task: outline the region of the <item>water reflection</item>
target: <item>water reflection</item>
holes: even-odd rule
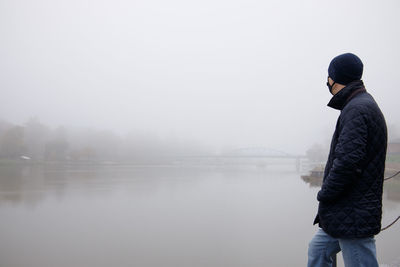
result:
[[[242,266],[305,266],[308,241],[316,229],[312,222],[317,206],[315,195],[317,191],[317,180],[308,182],[310,188],[299,178],[299,174],[284,166],[274,169],[194,167],[148,166],[116,166],[17,165],[13,166],[0,166],[0,234],[0,266],[28,266],[32,267],[55,266],[59,267],[84,266],[88,267],[97,266],[197,266],[201,267]],[[396,186],[390,187],[389,197],[398,199],[398,181],[392,181]],[[396,256],[397,252],[385,250],[379,253],[389,261]],[[399,242],[390,239],[393,234],[377,242],[386,242],[388,247]],[[385,218],[392,219],[399,209],[394,201],[393,209]]]
[[[391,201],[396,202],[400,202],[400,176],[399,176],[386,181],[385,180],[384,187],[384,198]],[[302,175],[301,178],[304,182],[308,184],[311,188],[320,188],[322,185],[322,179],[323,179],[321,174],[313,172],[312,172],[308,175]],[[390,173],[386,173],[385,176],[389,176],[392,174]]]
[[[25,202],[30,204],[28,205],[33,205],[37,202],[41,200],[42,196],[40,192],[40,186],[42,178],[35,172],[38,171],[34,168],[27,168],[23,166],[17,165],[6,165],[0,167],[0,204],[5,202],[16,203]],[[30,177],[35,177],[33,179]]]
[[[4,165],[0,167],[0,205],[7,202],[16,204],[23,203],[30,205],[34,205],[39,202],[47,195],[52,194],[62,198],[65,195],[67,190],[77,190],[89,192],[96,192],[104,194],[108,191],[112,190],[118,181],[125,183],[134,179],[135,185],[129,188],[133,190],[137,189],[138,193],[144,193],[147,189],[152,190],[167,173],[156,168],[142,166],[134,168],[129,166],[110,167],[104,166],[81,166],[53,165],[42,166],[34,165]],[[396,177],[385,182],[384,187],[384,191],[385,199],[396,202],[400,202],[400,177]],[[168,171],[170,177],[180,178],[179,183],[187,181],[189,176],[192,181],[196,179],[196,173],[195,169],[190,169],[190,176],[184,168],[176,168],[170,167]],[[322,174],[313,171],[310,175],[302,175],[300,178],[312,188],[320,188],[322,184]],[[237,174],[240,170],[235,169],[231,174]],[[130,172],[129,179],[125,176],[126,172]]]
[[[123,187],[136,195],[146,195],[153,191],[157,191],[160,187],[171,186],[183,186],[187,183],[191,183],[196,182],[198,177],[202,175],[206,169],[194,168],[179,168],[172,166],[121,166],[77,165],[73,166],[63,165],[12,165],[6,166],[0,166],[0,205],[6,203],[34,205],[48,197],[54,196],[61,198],[75,197],[76,194],[93,195],[99,194],[104,195]]]
[[[171,266],[175,267],[184,266],[214,267],[229,266],[293,266],[305,264],[304,252],[307,246],[306,237],[311,236],[314,229],[309,224],[315,208],[308,204],[313,197],[292,170],[270,171],[256,169],[199,167],[178,167],[162,166],[156,167],[108,166],[14,166],[0,169],[0,237],[0,266],[28,266],[32,267],[55,266],[61,267],[84,266]],[[283,192],[287,192],[299,202],[294,210],[290,198],[281,199]],[[292,226],[291,217],[296,217],[302,231]],[[288,238],[295,236],[295,241],[281,236],[278,228],[284,228]],[[283,260],[280,254],[283,249],[292,256]]]
[[[79,187],[85,187],[86,181],[96,177],[96,171],[88,169],[85,171],[76,171],[73,175],[69,175],[68,167],[60,165],[54,166],[24,165],[4,165],[0,167],[0,204],[9,203],[17,204],[22,203],[33,206],[45,198],[49,193],[60,197],[64,195],[68,187],[76,183],[79,183]]]
[[[396,202],[400,202],[400,178],[393,178],[393,179],[386,181],[384,185],[384,191],[386,195],[387,199]]]

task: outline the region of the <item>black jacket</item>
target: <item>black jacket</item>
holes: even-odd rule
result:
[[[387,130],[384,117],[372,96],[366,92],[362,81],[354,81],[333,96],[328,106],[341,111],[332,140],[328,159],[325,169],[322,187],[317,196],[319,203],[318,213],[314,223],[318,223],[325,232],[334,237],[341,238],[359,238],[372,236],[380,232],[381,226],[383,181],[387,143]]]

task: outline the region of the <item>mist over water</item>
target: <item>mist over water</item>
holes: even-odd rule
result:
[[[262,169],[252,166],[232,167],[190,166],[184,167],[82,166],[78,168],[62,166],[8,168],[2,167],[0,171],[0,230],[0,266],[88,266],[288,266],[304,266],[306,262],[307,245],[317,227],[311,225],[317,206],[315,195],[319,189],[302,181],[292,162],[284,161],[280,165]],[[377,236],[378,254],[381,263],[391,262],[397,258],[397,226]],[[385,190],[383,224],[387,224],[400,212],[398,184],[389,192]]]
[[[234,148],[253,146],[262,146],[292,153],[302,153],[315,143],[327,143],[331,136],[338,112],[326,107],[331,95],[325,86],[328,64],[333,57],[343,52],[354,52],[364,61],[364,82],[381,107],[392,130],[389,134],[398,136],[399,130],[397,68],[400,57],[400,38],[397,32],[399,3],[395,1],[336,1],[334,5],[325,1],[204,1],[197,3],[181,1],[89,1],[20,1],[2,0],[0,6],[0,119],[22,126],[30,117],[36,117],[44,124],[54,129],[61,125],[67,128],[92,128],[96,130],[109,130],[121,136],[132,132],[182,140],[194,140],[214,150],[220,150],[227,146]]]
[[[303,165],[308,161],[318,164],[325,162],[339,111],[326,107],[331,97],[326,87],[327,69],[331,59],[341,53],[351,52],[359,56],[364,64],[363,81],[381,108],[388,124],[390,147],[386,168],[392,172],[400,169],[400,132],[398,70],[400,39],[398,32],[400,3],[395,0],[373,1],[314,1],[205,0],[196,2],[177,0],[115,1],[0,0],[0,266],[58,267],[93,266],[197,266],[201,267],[240,266],[305,266],[307,258],[307,245],[317,228],[311,225],[318,206],[316,196],[320,184],[300,179],[313,167]],[[378,259],[380,263],[398,262],[399,228],[397,224],[377,236]],[[383,225],[387,225],[400,214],[399,179],[385,182]]]

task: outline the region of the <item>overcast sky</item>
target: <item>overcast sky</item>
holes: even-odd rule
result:
[[[0,0],[0,118],[20,125],[32,116],[36,116],[44,123],[54,127],[60,125],[112,130],[122,134],[131,131],[151,132],[158,135],[192,139],[217,147],[230,146],[237,147],[262,146],[292,152],[302,152],[314,143],[326,142],[331,138],[338,112],[326,106],[331,97],[326,86],[327,68],[331,59],[338,54],[349,52],[357,54],[364,63],[364,81],[368,90],[378,102],[389,125],[400,125],[399,110],[400,89],[399,85],[400,57],[400,2],[396,0],[370,1],[326,1],[204,0],[200,1],[178,0],[102,0],[85,1],[81,0]]]

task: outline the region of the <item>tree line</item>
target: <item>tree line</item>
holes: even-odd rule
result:
[[[150,133],[136,133],[132,132],[122,136],[108,130],[101,130],[68,128],[63,126],[52,128],[42,123],[36,118],[30,118],[27,122],[22,125],[15,124],[4,121],[0,121],[0,158],[5,159],[27,160],[32,161],[60,161],[83,162],[119,162],[142,163],[158,163],[175,160],[177,158],[185,156],[207,154],[206,150],[193,141],[183,141],[176,138],[162,138]]]

